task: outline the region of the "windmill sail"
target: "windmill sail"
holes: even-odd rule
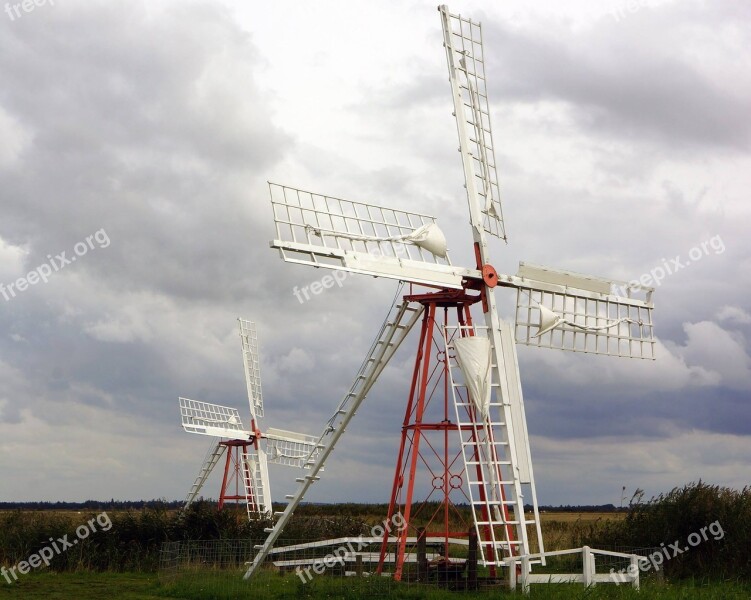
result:
[[[481,24],[458,15],[450,14],[444,5],[439,7],[442,16],[444,40],[451,82],[466,183],[470,199],[473,190],[481,201],[482,224],[487,233],[505,240],[506,236],[502,213],[488,98]]]
[[[185,431],[193,433],[239,440],[249,440],[250,432],[244,429],[237,409],[180,397],[179,401],[182,424]]]
[[[272,428],[268,428],[265,437],[267,444],[268,461],[274,464],[280,464],[293,467],[310,467],[318,452],[317,446],[318,438],[313,436]]]
[[[533,346],[632,358],[655,359],[655,342],[652,318],[653,305],[652,300],[653,288],[634,286],[620,282],[521,263],[517,276],[508,277],[508,284],[517,288],[516,319],[516,340],[520,343]],[[614,290],[627,290],[628,296],[614,295]]]
[[[258,340],[255,323],[242,318],[238,318],[242,348],[244,369],[248,397],[251,413],[251,418],[254,419],[264,416],[262,390],[261,385]]]
[[[447,250],[445,237],[432,216],[336,198],[270,183],[270,192],[276,228],[276,237],[270,245],[278,249],[283,259],[289,262],[400,280],[432,286],[461,289],[462,277],[480,275],[476,272],[451,266]],[[340,284],[339,275],[333,278]]]

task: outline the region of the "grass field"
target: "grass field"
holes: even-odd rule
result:
[[[262,591],[258,585],[244,585],[237,577],[237,582],[229,585],[225,576],[168,585],[159,584],[155,574],[71,573],[60,574],[40,573],[26,577],[13,585],[3,583],[0,589],[0,599],[49,600],[99,600],[106,598],[121,600],[155,600],[168,598],[187,600],[225,600],[246,598],[259,600],[326,599],[354,600],[362,598],[375,597],[399,600],[455,600],[511,596],[505,589],[492,593],[463,593],[442,591],[431,587],[398,585],[391,582],[378,589],[371,582],[348,579],[344,589],[341,581],[325,577],[303,586],[295,576],[281,577],[275,576]],[[586,590],[582,586],[560,585],[533,587],[531,598],[559,600],[590,598],[649,600],[655,599],[678,600],[746,600],[751,597],[751,585],[729,582],[706,582],[689,581],[678,584],[659,584],[646,582],[639,593],[624,586],[602,585]],[[523,598],[520,593],[513,597]]]
[[[39,568],[10,585],[0,576],[0,599],[154,599],[158,598],[226,600],[244,598],[262,599],[375,598],[446,600],[450,598],[486,598],[512,595],[504,588],[469,593],[445,591],[435,586],[395,582],[389,578],[343,578],[333,570],[304,584],[293,572],[282,576],[270,566],[247,583],[241,580],[242,565],[253,543],[264,538],[265,521],[248,521],[244,512],[218,511],[212,502],[199,502],[183,513],[162,505],[139,509],[107,510],[113,525],[80,538],[81,543],[55,555],[49,569]],[[584,546],[652,555],[654,550],[675,540],[691,543],[692,548],[668,558],[659,573],[649,568],[638,594],[629,587],[608,584],[585,590],[581,585],[533,585],[531,598],[584,598],[751,599],[751,556],[748,543],[751,524],[751,488],[731,490],[698,482],[675,489],[643,505],[631,506],[627,512],[550,511],[540,513],[547,551]],[[61,536],[71,536],[96,513],[92,511],[41,509],[0,511],[0,565],[11,568]],[[297,543],[365,534],[383,521],[385,505],[338,504],[300,506],[279,544]],[[551,560],[544,573],[580,573],[580,557]],[[625,559],[599,555],[596,568],[599,573],[618,572]],[[458,507],[450,523],[454,531],[466,531],[472,515],[467,507]],[[426,525],[433,514],[429,509],[414,515],[413,527]],[[720,525],[699,543],[690,542],[710,525]],[[448,555],[454,558],[465,556],[466,546],[452,546]],[[305,559],[322,556],[327,550],[319,548],[310,551],[304,548]]]

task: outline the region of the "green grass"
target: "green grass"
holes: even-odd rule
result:
[[[434,586],[398,583],[386,578],[358,579],[321,576],[304,585],[296,575],[261,574],[249,582],[242,581],[239,575],[227,577],[227,573],[204,573],[183,577],[174,583],[163,585],[159,592],[164,598],[180,598],[186,600],[225,600],[245,598],[277,600],[308,599],[357,600],[361,598],[382,598],[392,600],[440,600],[487,599],[502,596],[512,596],[505,588],[470,593],[445,591]],[[531,598],[564,600],[584,598],[629,599],[650,600],[654,598],[665,598],[669,600],[688,600],[699,599],[720,600],[731,599],[746,600],[751,597],[751,583],[686,581],[676,584],[663,584],[646,579],[639,593],[628,586],[602,585],[587,590],[580,585],[540,585],[532,586]],[[524,597],[520,592],[513,596],[520,599]]]
[[[0,600],[7,598],[21,598],[25,600],[102,600],[162,600],[166,598],[185,600],[232,600],[244,598],[258,600],[288,600],[297,599],[358,600],[362,598],[382,598],[392,600],[468,600],[507,597],[524,598],[521,594],[511,595],[506,589],[477,593],[450,592],[433,587],[401,584],[388,580],[320,577],[305,585],[294,575],[281,576],[272,574],[248,583],[241,580],[240,574],[220,573],[201,573],[170,584],[158,583],[155,574],[79,573],[57,573],[44,572],[27,575],[11,586],[0,579]],[[599,599],[668,600],[745,600],[751,597],[751,584],[734,582],[700,581],[687,581],[663,584],[648,581],[643,584],[641,592],[637,592],[626,586],[602,585],[587,590],[579,585],[533,585],[530,598],[544,600]]]
[[[0,600],[10,599],[37,600],[100,600],[104,599],[119,600],[160,600],[164,598],[162,588],[158,584],[156,574],[106,573],[65,573],[43,572],[22,576],[16,583],[8,584],[4,579],[0,579]]]

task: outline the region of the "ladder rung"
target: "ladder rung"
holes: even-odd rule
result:
[[[318,481],[321,477],[308,475],[302,478],[297,478],[294,480],[298,483],[302,483],[306,480]]]

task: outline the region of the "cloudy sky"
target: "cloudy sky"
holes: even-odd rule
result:
[[[28,12],[0,12],[0,284],[0,497],[0,501],[183,498],[210,441],[180,430],[177,395],[247,409],[235,317],[257,320],[268,425],[317,434],[346,391],[394,293],[395,282],[355,277],[301,305],[291,291],[321,278],[321,272],[284,263],[267,245],[274,233],[266,180],[348,198],[435,214],[447,235],[455,264],[470,262],[466,206],[438,15],[434,2],[290,0],[279,2],[50,0]],[[737,487],[748,484],[751,459],[751,269],[749,187],[751,180],[751,7],[734,1],[497,2],[467,1],[449,8],[483,22],[494,132],[509,244],[493,246],[497,270],[514,274],[519,259],[619,279],[633,279],[674,258],[697,258],[664,280],[655,293],[659,359],[653,363],[519,347],[519,353],[540,503],[619,503],[622,486],[645,488],[648,496],[697,479]],[[386,501],[390,488],[414,342],[407,342],[363,406],[308,501]],[[272,469],[275,500],[291,490],[292,471]],[[48,281],[17,282],[38,267]],[[216,478],[207,493],[219,492]]]

